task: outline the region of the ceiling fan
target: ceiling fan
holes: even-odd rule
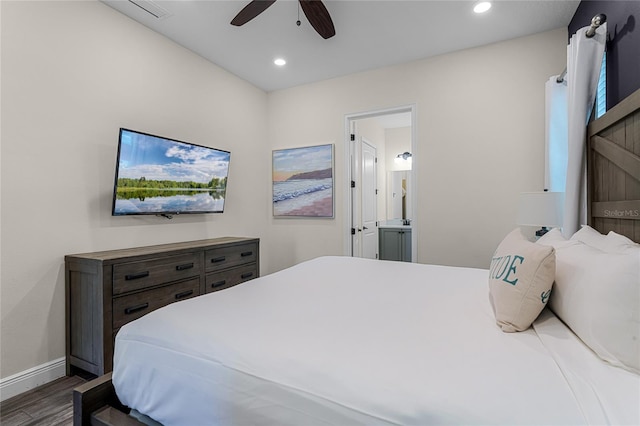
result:
[[[305,15],[312,26],[325,40],[335,35],[335,29],[329,13],[327,9],[321,0],[299,0],[299,3]],[[277,0],[253,0],[239,12],[231,22],[231,25],[237,26],[241,26],[248,22],[263,12]],[[296,24],[300,25],[299,19]]]

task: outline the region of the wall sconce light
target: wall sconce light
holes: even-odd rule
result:
[[[533,192],[521,193],[519,203],[518,225],[531,226],[541,226],[542,228],[535,232],[538,238],[548,232],[549,228],[562,226],[563,220],[564,193],[560,192],[549,192],[545,190],[544,192]]]
[[[404,162],[411,162],[412,158],[412,154],[409,152],[403,152],[405,153],[398,154],[395,158],[394,160],[396,164],[401,164]]]

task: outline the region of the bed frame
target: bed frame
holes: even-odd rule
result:
[[[73,391],[73,422],[74,426],[87,425],[118,425],[127,426],[144,425],[129,415],[130,410],[121,404],[116,395],[112,382],[112,372],[106,374],[77,387]]]
[[[640,91],[639,89],[601,117],[589,124],[587,134],[588,206],[588,224],[602,233],[612,231],[626,236],[636,242],[640,242]],[[116,395],[111,380],[111,372],[73,389],[74,425],[144,425],[132,417],[128,416],[128,409],[121,404]]]

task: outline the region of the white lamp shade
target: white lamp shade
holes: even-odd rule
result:
[[[520,194],[519,204],[518,225],[533,226],[556,227],[561,227],[563,220],[564,193],[560,192],[548,192],[529,192]]]

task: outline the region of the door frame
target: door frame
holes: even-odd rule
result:
[[[419,163],[418,146],[416,137],[417,133],[416,104],[411,104],[395,107],[349,114],[345,115],[344,128],[344,146],[345,152],[344,157],[345,175],[346,177],[343,182],[344,194],[343,202],[344,206],[343,245],[343,253],[348,256],[353,256],[352,244],[351,227],[353,215],[351,183],[355,172],[352,168],[354,155],[353,148],[354,145],[350,137],[354,122],[363,119],[387,115],[410,112],[411,118],[411,123],[412,181],[409,191],[412,201],[411,205],[412,245],[412,262],[417,262],[417,230],[419,225],[417,204],[418,206],[417,194],[418,180],[417,167]]]

